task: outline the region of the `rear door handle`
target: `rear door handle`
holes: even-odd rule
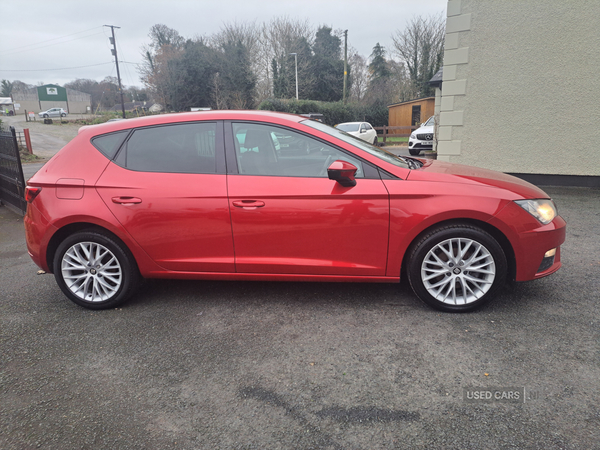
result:
[[[124,196],[120,196],[122,197],[114,197],[111,199],[113,203],[125,205],[136,204],[142,203],[142,199],[134,197]]]
[[[241,208],[248,210],[253,210],[257,208],[265,206],[265,204],[263,201],[249,200],[241,200],[237,201],[233,201],[233,205],[236,207]]]

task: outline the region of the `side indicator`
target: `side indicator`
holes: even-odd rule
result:
[[[37,196],[41,191],[43,189],[40,187],[33,187],[27,186],[25,190],[25,200],[29,203],[31,203]]]

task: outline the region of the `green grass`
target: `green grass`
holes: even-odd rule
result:
[[[404,143],[408,142],[409,138],[407,137],[389,137],[387,138],[386,139],[386,143]],[[381,136],[377,139],[382,142],[383,142],[383,138]]]

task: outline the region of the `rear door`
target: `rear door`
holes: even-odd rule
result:
[[[118,220],[152,259],[165,269],[176,271],[195,272],[234,272],[234,257],[226,182],[222,122],[209,122],[191,122],[136,129],[130,134],[113,163],[109,165],[97,183],[97,190],[106,204]],[[102,147],[101,142],[93,142],[98,148]]]

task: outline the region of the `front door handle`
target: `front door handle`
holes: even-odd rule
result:
[[[142,203],[142,199],[134,197],[124,196],[120,196],[122,197],[114,197],[111,199],[113,203],[125,205],[136,204]]]
[[[253,210],[266,205],[263,201],[249,200],[240,200],[238,201],[233,201],[233,205],[236,207],[241,208],[248,210]]]

